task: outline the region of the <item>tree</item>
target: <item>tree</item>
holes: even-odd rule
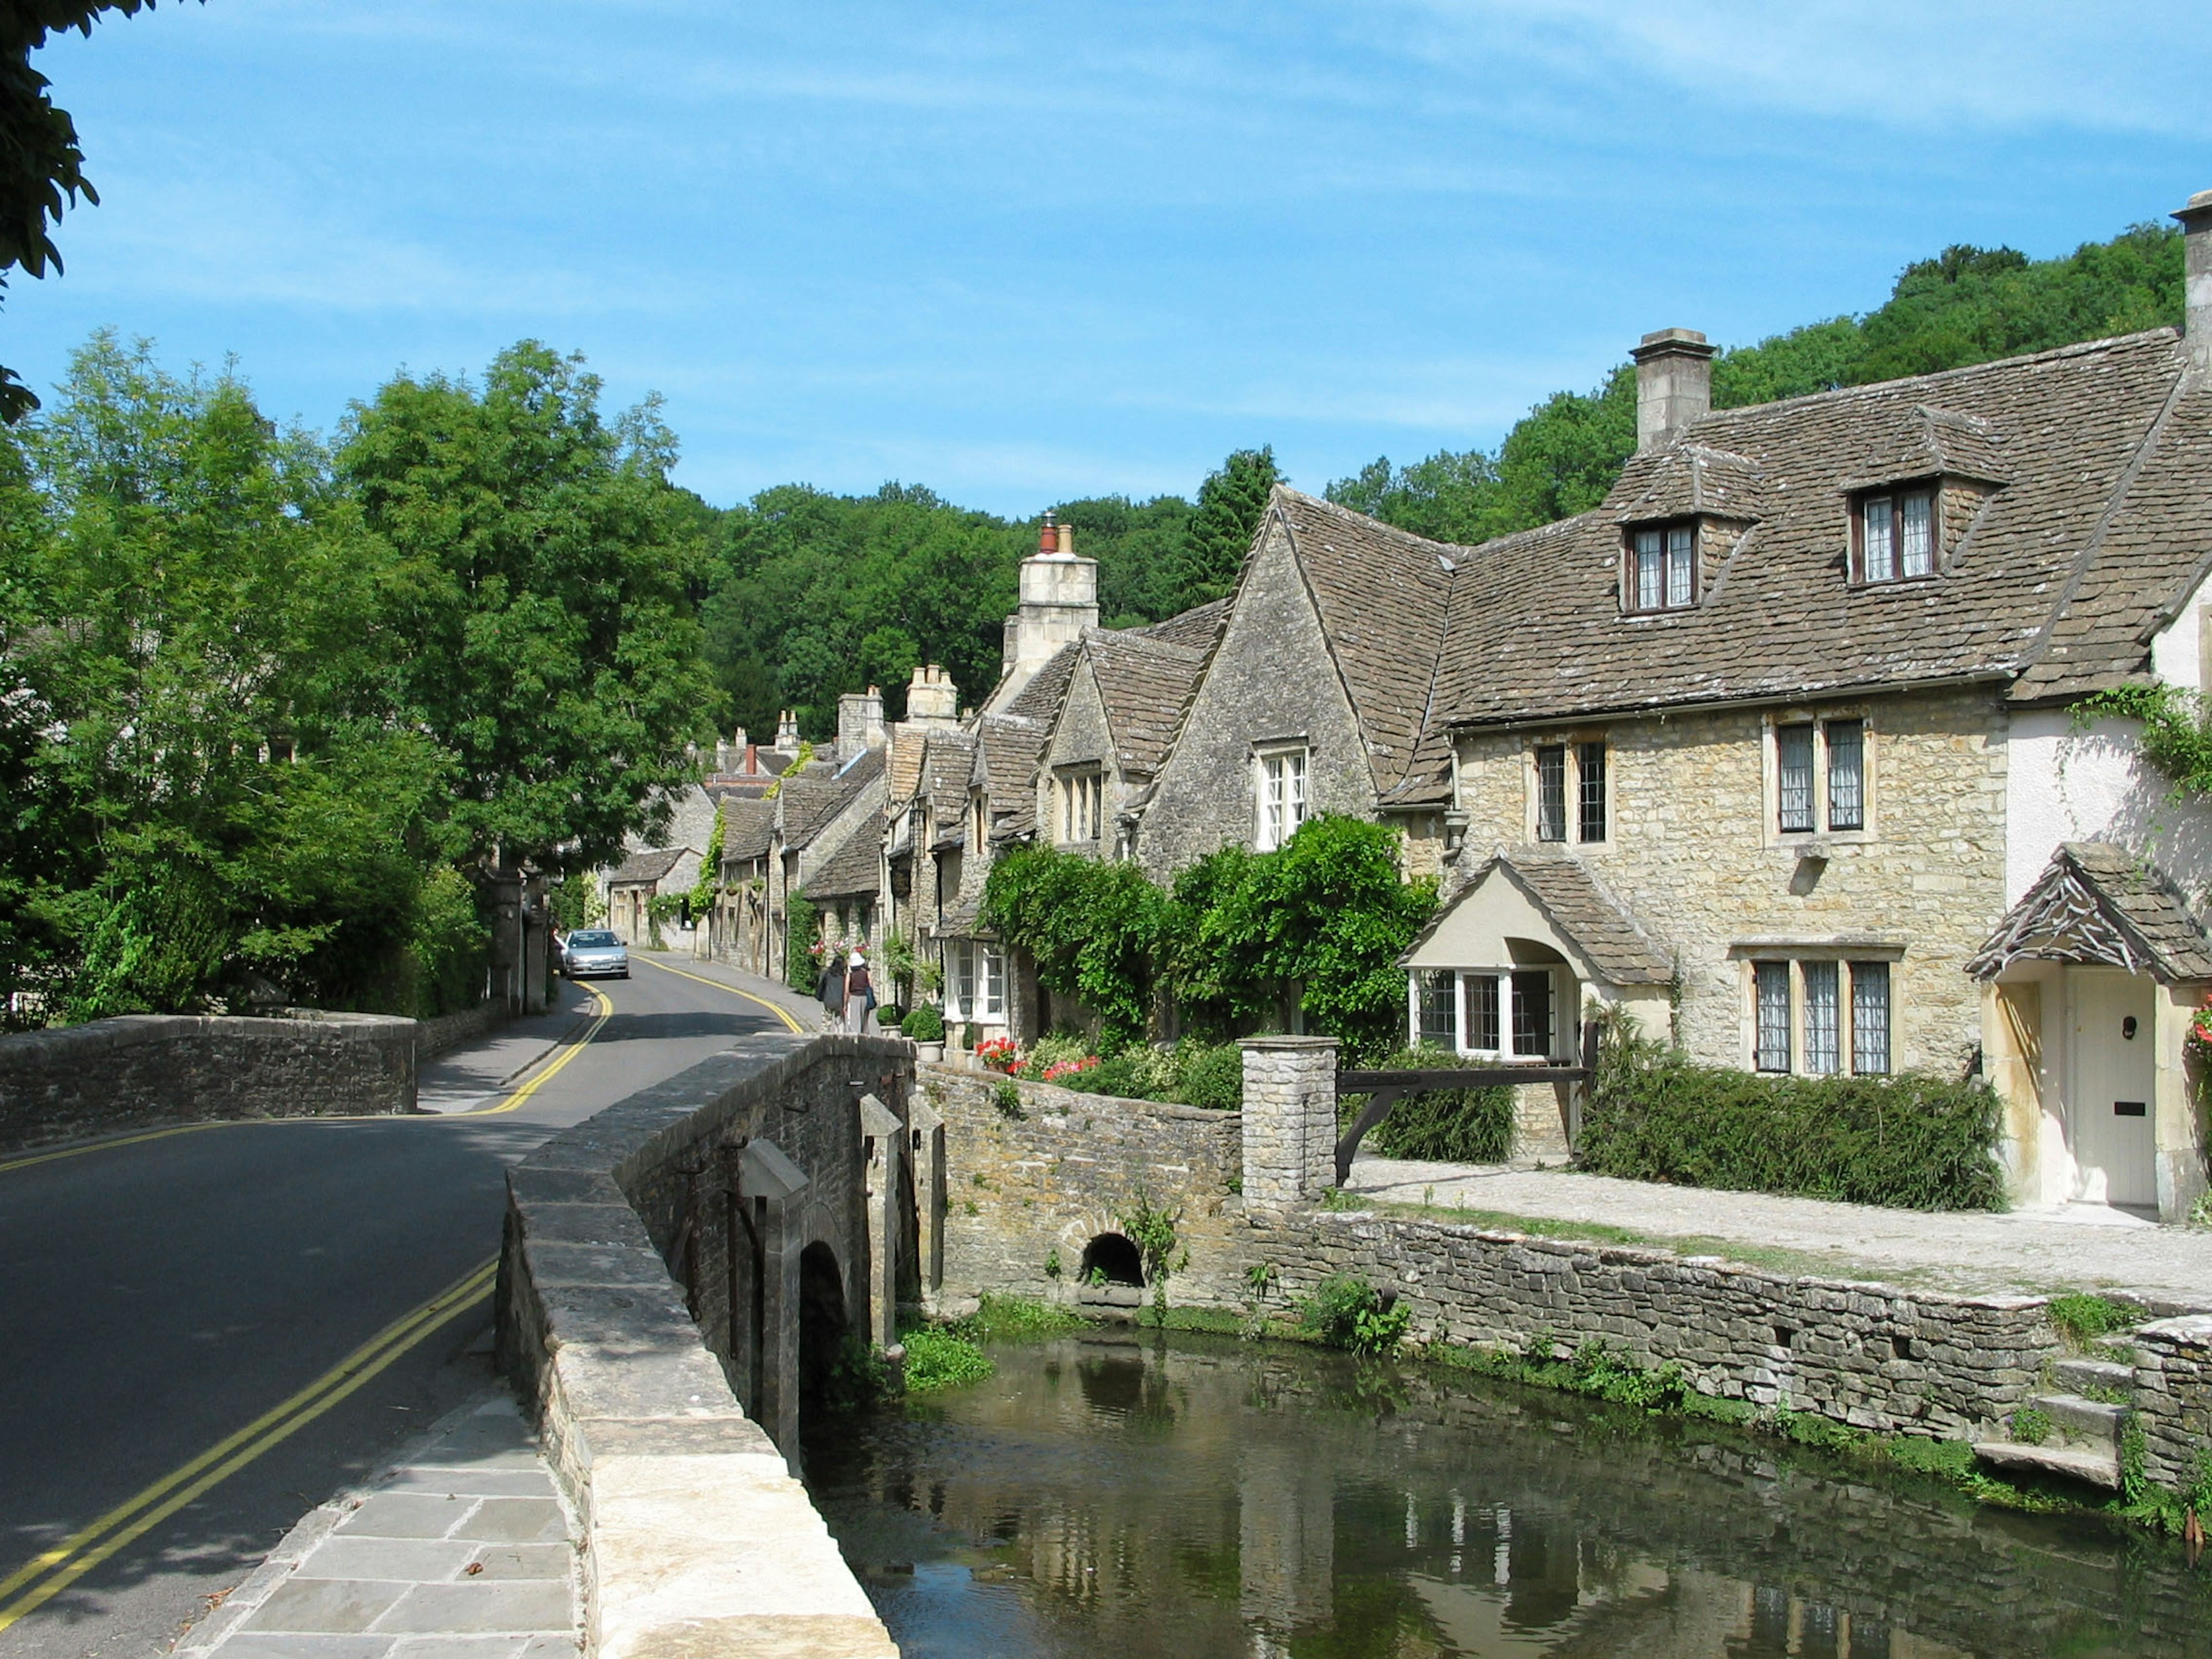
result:
[[[42,279],[49,267],[60,273],[63,261],[48,230],[77,199],[97,205],[98,194],[83,172],[84,159],[72,118],[52,102],[50,82],[30,65],[30,55],[53,33],[74,28],[88,37],[99,15],[111,10],[128,15],[153,7],[155,0],[14,0],[0,10],[0,288],[5,288],[5,272],[17,268]],[[13,423],[40,405],[13,370],[0,367],[0,422]]]
[[[1282,478],[1270,447],[1233,452],[1201,486],[1195,509],[1173,565],[1168,614],[1224,597],[1233,589],[1265,510],[1270,490]]]
[[[563,870],[607,862],[632,832],[653,833],[663,796],[695,775],[687,745],[704,735],[710,690],[688,590],[704,568],[691,508],[666,480],[676,446],[651,401],[607,425],[599,416],[599,381],[572,357],[526,340],[495,358],[479,391],[462,380],[399,375],[352,414],[337,458],[337,479],[350,492],[378,577],[378,653],[389,665],[393,707],[438,745],[452,770],[451,822],[463,854]]]

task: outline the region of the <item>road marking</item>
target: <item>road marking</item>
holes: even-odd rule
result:
[[[722,982],[696,974],[641,957],[640,961],[661,971],[671,973],[753,1002],[775,1014],[793,1033],[804,1036],[807,1034],[798,1020],[784,1008],[764,999]]]
[[[0,1582],[0,1631],[5,1630],[156,1525],[337,1406],[425,1339],[490,1294],[498,1261],[493,1257],[383,1329],[344,1359],[283,1402],[103,1515],[69,1539],[39,1555]]]
[[[0,1174],[100,1152],[213,1129],[286,1124],[433,1121],[508,1113],[520,1108],[599,1034],[615,1012],[611,1000],[593,987],[577,987],[597,1003],[598,1015],[577,1039],[563,1045],[559,1057],[497,1106],[453,1113],[337,1115],[311,1115],[296,1117],[221,1120],[182,1125],[98,1140],[0,1163]]]

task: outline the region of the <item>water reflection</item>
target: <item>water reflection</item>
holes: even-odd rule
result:
[[[1525,1390],[1312,1352],[1196,1338],[1094,1333],[1039,1346],[994,1349],[995,1377],[904,1418],[847,1420],[827,1428],[807,1450],[817,1498],[907,1657],[1251,1656],[1253,1659],[1504,1659],[1504,1656],[1635,1656],[1638,1659],[1926,1659],[2051,1654],[2118,1659],[2212,1653],[2212,1576],[2184,1568],[2176,1552],[2070,1524],[1978,1510],[1917,1483],[1862,1484],[1814,1460]]]

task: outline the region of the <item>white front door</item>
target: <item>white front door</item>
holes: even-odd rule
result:
[[[2069,1137],[2076,1169],[2076,1197],[2085,1201],[2149,1207],[2156,1205],[2153,1094],[2154,1073],[2154,985],[2148,978],[2110,969],[2073,969],[2068,974],[2072,1009],[2072,1084],[2068,1100]]]

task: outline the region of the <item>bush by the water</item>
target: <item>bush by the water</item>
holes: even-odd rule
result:
[[[1401,1097],[1384,1120],[1370,1131],[1362,1146],[1389,1158],[1486,1164],[1502,1162],[1511,1156],[1514,1121],[1513,1091],[1506,1087],[1425,1091]],[[1478,1063],[1446,1048],[1425,1046],[1401,1051],[1381,1063],[1380,1070],[1465,1069]],[[1347,1095],[1340,1114],[1343,1127],[1348,1128],[1370,1097]]]
[[[1692,1063],[1678,1051],[1617,1030],[1607,1035],[1577,1153],[1583,1168],[1624,1178],[1925,1210],[2002,1210],[2006,1206],[2005,1178],[1995,1156],[2002,1105],[1985,1082],[1949,1082],[1927,1076],[1804,1078],[1771,1077]]]
[[[1392,1352],[1403,1337],[1410,1320],[1410,1309],[1403,1301],[1386,1300],[1381,1292],[1358,1274],[1337,1274],[1323,1281],[1301,1307],[1299,1325],[1310,1335],[1326,1345],[1364,1355],[1378,1356]]]
[[[908,1394],[928,1393],[978,1382],[991,1376],[994,1365],[973,1342],[951,1331],[939,1328],[921,1328],[908,1332],[902,1340],[905,1346],[904,1382]]]
[[[945,1040],[945,1027],[941,1011],[934,1006],[924,1005],[907,1014],[901,1026],[902,1036],[919,1042],[938,1042]]]

